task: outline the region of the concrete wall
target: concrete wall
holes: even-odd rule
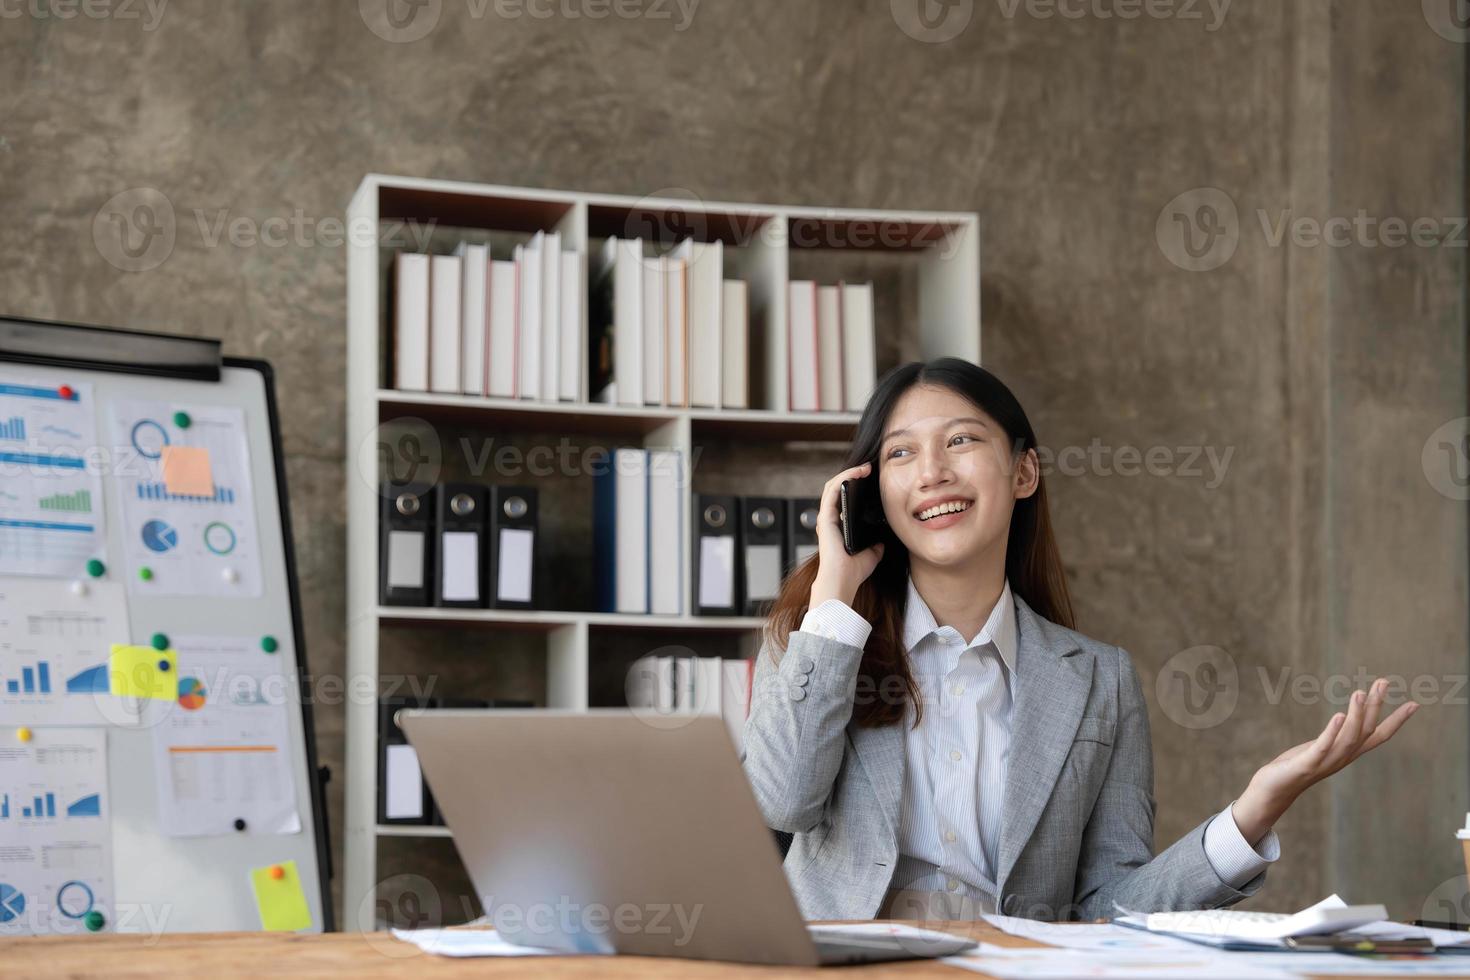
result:
[[[1432,3],[1245,0],[1134,6],[1123,0],[1053,5],[1030,0],[957,0],[930,29],[914,18],[912,0],[721,0],[621,7],[644,16],[540,19],[519,6],[433,0],[407,30],[434,26],[418,40],[384,41],[372,3],[174,2],[99,19],[31,0],[0,6],[0,305],[6,313],[223,337],[228,352],[268,357],[278,366],[310,661],[323,674],[343,671],[344,254],[321,235],[366,171],[641,194],[682,187],[703,198],[980,211],[984,219],[984,359],[1016,388],[1055,462],[1054,508],[1084,631],[1127,647],[1140,667],[1153,709],[1161,847],[1228,802],[1259,764],[1318,731],[1347,691],[1326,681],[1363,669],[1430,680],[1429,704],[1399,741],[1305,798],[1280,825],[1284,855],[1255,907],[1298,907],[1332,890],[1414,917],[1465,894],[1451,831],[1467,807],[1466,626],[1466,517],[1453,472],[1420,464],[1430,433],[1465,414],[1465,233],[1448,220],[1465,214],[1465,49],[1455,23]],[[155,187],[172,205],[177,240],[166,260],[143,272],[121,271],[98,214],[117,193]],[[1274,243],[1280,222],[1358,214],[1432,221],[1442,243],[1390,247],[1358,232],[1345,245],[1311,244],[1309,224]],[[447,672],[483,670],[509,691],[535,696],[541,684],[535,655],[467,661],[410,635],[404,655]],[[301,240],[280,248],[213,238],[223,218],[300,220]],[[454,852],[446,842],[384,847],[382,871],[452,876]],[[341,771],[342,710],[325,704],[317,714],[323,759]],[[890,321],[884,350],[908,351],[905,329]],[[1153,472],[1134,472],[1129,447],[1154,454]],[[462,881],[442,888],[446,916],[455,916]],[[335,836],[341,841],[340,785],[332,793]]]

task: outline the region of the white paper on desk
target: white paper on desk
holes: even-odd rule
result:
[[[546,949],[516,945],[506,941],[493,929],[460,929],[422,929],[416,930],[392,929],[392,935],[397,939],[410,943],[431,954],[452,957],[486,957],[495,956],[508,957],[554,955],[574,955]]]
[[[985,921],[1008,934],[1067,949],[1135,952],[1142,951],[1198,951],[1198,944],[1171,936],[1150,933],[1126,927],[1103,923],[1057,923],[1010,916],[988,914],[981,916]]]
[[[1402,976],[1450,976],[1463,977],[1470,973],[1462,957],[1454,954],[1401,959],[1322,952],[1236,952],[1219,954],[1250,965],[1292,973],[1301,976],[1360,976],[1379,977]]]
[[[1423,927],[1389,921],[1383,921],[1366,925],[1348,931],[1347,935],[1358,936],[1381,941],[1411,939],[1428,939],[1438,948],[1455,947],[1470,948],[1470,932],[1437,928]]]
[[[1095,950],[1002,948],[983,942],[979,950],[941,959],[942,963],[985,974],[1003,980],[1034,978],[1045,980],[1074,980],[1078,978],[1157,978],[1163,980],[1295,980],[1300,975],[1292,970],[1255,964],[1252,953],[1225,953],[1197,946],[1192,950],[1118,951],[1101,955]]]

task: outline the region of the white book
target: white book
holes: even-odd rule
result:
[[[644,614],[649,612],[649,537],[648,530],[649,496],[648,463],[646,450],[626,448],[613,451],[611,478],[614,482],[614,549],[615,612]]]
[[[695,694],[694,703],[698,714],[718,716],[722,714],[722,683],[723,679],[722,660],[717,657],[698,657],[695,663]]]
[[[844,368],[845,372],[844,397],[846,411],[862,412],[876,382],[876,366],[873,288],[871,283],[843,283],[842,288],[842,327]]]
[[[561,321],[560,305],[562,296],[560,281],[562,265],[561,250],[561,234],[548,233],[543,244],[541,347],[541,377],[539,389],[541,398],[550,402],[558,399],[560,381]]]
[[[460,353],[460,391],[466,394],[482,395],[486,392],[484,375],[488,308],[487,279],[489,258],[487,245],[460,242],[455,252],[462,262],[461,342]]]
[[[643,405],[643,248],[641,240],[626,240],[610,239],[608,243],[614,279],[614,369],[617,403],[624,405]]]
[[[721,712],[730,730],[733,742],[738,752],[741,747],[744,725],[748,716],[750,703],[753,660],[722,660]]]
[[[687,351],[688,329],[687,288],[687,260],[675,257],[664,257],[661,269],[665,284],[666,366],[667,405],[688,407],[688,366]]]
[[[427,391],[429,387],[429,278],[430,256],[421,253],[397,252],[394,258],[394,357],[393,384],[398,391]]]
[[[459,393],[461,389],[460,366],[462,283],[462,260],[456,255],[435,255],[431,257],[430,279],[430,368],[429,391],[443,393]]]
[[[844,370],[842,345],[841,292],[838,286],[820,286],[817,290],[817,322],[818,356],[819,406],[822,411],[842,411],[844,406],[843,387]]]
[[[558,389],[560,401],[581,401],[581,380],[583,373],[583,362],[587,346],[586,331],[586,300],[587,292],[584,255],[578,252],[567,252],[562,254],[560,313],[561,317],[559,362],[560,374]]]
[[[664,405],[666,367],[664,299],[664,259],[660,257],[640,258],[643,297],[642,301],[643,323],[643,404]]]
[[[696,680],[695,676],[696,658],[682,656],[674,658],[674,707],[677,712],[685,713],[697,711],[697,705],[695,687]]]
[[[670,656],[657,656],[655,660],[654,680],[655,686],[655,702],[654,706],[659,713],[670,714],[675,710],[674,658]]]
[[[749,406],[748,383],[748,335],[749,331],[748,308],[748,284],[740,280],[726,280],[722,284],[720,403],[722,407],[743,409]]]
[[[539,399],[541,395],[541,353],[543,276],[545,235],[539,231],[529,244],[518,247],[519,279],[519,332],[518,336],[519,362],[518,393],[521,399]]]
[[[682,454],[677,450],[651,449],[647,451],[648,483],[648,565],[650,591],[648,612],[656,614],[682,614],[685,506],[683,501]]]
[[[489,263],[488,286],[489,307],[486,352],[486,394],[495,397],[514,398],[518,393],[517,383],[519,354],[517,349],[519,272],[516,260],[494,260]]]
[[[792,280],[788,288],[788,398],[790,411],[819,411],[817,320],[817,289],[814,281]]]
[[[625,682],[625,690],[628,706],[635,709],[646,709],[655,707],[655,669],[654,658],[648,654],[636,660],[630,667]]]
[[[723,283],[723,242],[699,243],[688,240],[673,254],[687,262],[687,324],[688,404],[695,407],[716,408],[721,405],[722,359],[722,336],[721,325],[724,308]]]

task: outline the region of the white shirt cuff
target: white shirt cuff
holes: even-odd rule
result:
[[[1204,846],[1207,859],[1221,879],[1236,889],[1249,882],[1280,857],[1279,840],[1274,830],[1269,830],[1256,847],[1252,847],[1243,836],[1233,818],[1233,803],[1210,821],[1205,831]]]
[[[871,624],[839,598],[826,600],[805,614],[800,627],[801,632],[812,633],[860,649],[864,647],[872,629]]]

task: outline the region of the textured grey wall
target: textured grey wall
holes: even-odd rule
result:
[[[1435,3],[1248,0],[1163,3],[958,0],[925,29],[907,0],[646,0],[616,7],[642,16],[567,17],[611,8],[587,0],[537,5],[431,0],[398,42],[380,38],[382,2],[159,2],[96,18],[47,0],[0,4],[0,290],[5,313],[221,336],[231,353],[265,356],[278,366],[310,659],[319,673],[343,671],[344,252],[325,239],[365,171],[629,193],[684,187],[704,198],[980,211],[984,219],[984,359],[1017,389],[1046,445],[1057,452],[1055,511],[1084,631],[1128,648],[1141,668],[1153,711],[1161,847],[1233,797],[1259,763],[1319,730],[1347,689],[1311,687],[1365,669],[1420,680],[1431,704],[1397,743],[1304,799],[1279,827],[1285,852],[1257,906],[1293,908],[1334,889],[1412,917],[1465,893],[1451,830],[1467,807],[1466,645],[1466,511],[1453,475],[1420,465],[1430,433],[1465,414],[1464,237],[1448,219],[1465,215],[1464,34]],[[142,272],[123,271],[99,213],[114,194],[155,187],[173,206],[177,238],[167,259]],[[1387,247],[1387,224],[1334,245],[1272,238],[1283,220],[1357,215],[1432,220],[1444,243]],[[539,660],[518,647],[484,668],[509,694],[540,694]],[[283,248],[214,238],[222,220],[300,222]],[[384,846],[382,874],[454,867],[451,847]],[[449,673],[487,662],[410,635],[398,655]],[[341,771],[342,712],[326,705],[317,714],[323,757]],[[1222,670],[1213,702],[1187,684],[1203,657]],[[1153,472],[1132,473],[1128,448],[1155,452]],[[334,833],[340,842],[340,785],[332,793]]]

